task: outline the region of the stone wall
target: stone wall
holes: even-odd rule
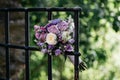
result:
[[[24,13],[22,12],[10,12],[10,24],[9,28],[10,34],[9,36],[10,40],[9,39],[10,44],[19,45],[24,45],[24,32],[25,34],[24,25],[25,27],[24,22]],[[18,49],[10,48],[10,76],[12,80],[18,80],[19,76],[19,74],[24,68],[24,63],[25,61],[24,56],[24,52],[26,51]],[[20,3],[20,0],[0,0],[0,8],[15,8],[22,7]],[[0,77],[1,77],[5,78],[5,74],[6,72],[5,68],[6,64],[5,63],[5,48],[1,47],[0,48]],[[5,29],[4,29],[5,27],[5,14],[4,12],[0,12],[0,43],[5,43],[5,31],[4,33]]]

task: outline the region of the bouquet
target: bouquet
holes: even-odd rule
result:
[[[39,46],[41,52],[51,55],[55,55],[57,56],[63,54],[65,55],[66,52],[74,52],[74,46],[73,46],[75,41],[74,38],[74,30],[75,28],[73,18],[72,20],[71,16],[69,16],[68,19],[64,20],[57,18],[59,19],[50,20],[49,23],[44,26],[41,26],[35,25],[34,28],[36,41],[35,39],[36,44]],[[79,65],[81,70],[84,70],[86,67],[81,59],[79,59]],[[70,59],[73,64],[74,64],[74,56],[70,55],[67,55],[69,59]]]

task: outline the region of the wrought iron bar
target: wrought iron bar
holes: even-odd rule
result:
[[[5,11],[5,44],[9,44],[9,11]],[[4,47],[6,48],[5,53],[6,51],[6,80],[9,80],[10,76],[10,56],[9,47],[8,46]]]
[[[74,11],[74,16],[75,30],[75,56],[74,54],[75,58],[73,59],[75,59],[74,72],[75,72],[74,75],[74,80],[79,80],[79,55],[78,57],[79,51],[79,11]]]
[[[0,11],[18,11],[22,12],[29,11],[27,12],[40,11],[73,11],[73,12],[77,10],[77,11],[81,11],[81,8],[80,7],[72,8],[67,8],[61,7],[51,8],[47,7],[49,8],[0,8]]]
[[[48,80],[52,80],[52,55],[50,54],[48,54]],[[52,11],[48,11],[48,20],[51,20],[52,16]]]
[[[26,80],[29,80],[30,79],[30,75],[29,77],[30,72],[29,69],[30,71],[29,66],[29,52],[28,48],[29,44],[29,15],[27,10],[25,10],[25,66],[26,64],[25,70]]]

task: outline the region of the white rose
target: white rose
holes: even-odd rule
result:
[[[70,32],[68,31],[64,31],[62,34],[62,40],[65,42],[69,40],[70,38],[71,40]]]
[[[47,34],[46,38],[46,42],[50,45],[54,45],[58,42],[56,40],[57,38],[56,34],[52,33],[48,33],[50,34]]]

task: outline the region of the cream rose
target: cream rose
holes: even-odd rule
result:
[[[47,34],[46,38],[46,42],[50,45],[54,45],[58,42],[56,40],[57,38],[56,34],[52,33],[48,33],[50,34]]]

